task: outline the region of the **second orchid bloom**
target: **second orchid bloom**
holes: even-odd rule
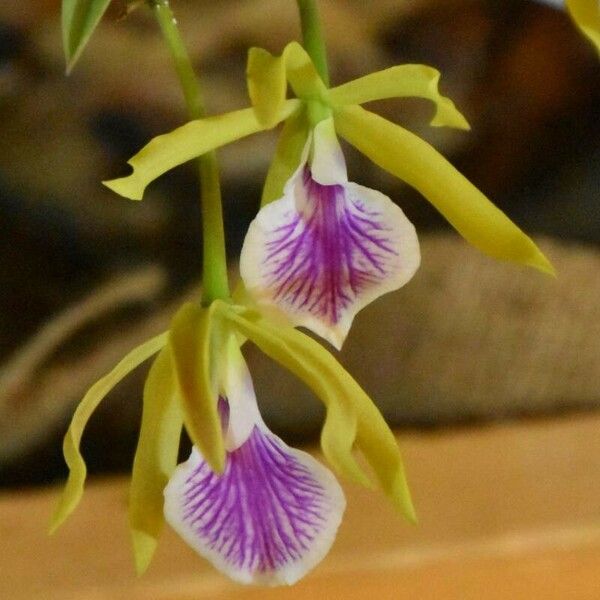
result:
[[[407,283],[419,266],[420,256],[416,232],[399,208],[383,194],[348,181],[344,158],[336,136],[341,136],[381,167],[420,191],[446,218],[466,240],[490,256],[520,263],[552,274],[552,266],[530,238],[425,141],[405,129],[359,106],[363,103],[391,97],[420,97],[434,102],[436,109],[431,125],[468,129],[468,124],[452,102],[438,92],[439,71],[423,65],[404,65],[377,72],[328,90],[302,47],[293,41],[278,58],[257,47],[250,51],[247,71],[251,108],[191,122],[153,140],[128,162],[134,169],[130,176],[104,183],[124,197],[140,200],[147,184],[170,168],[227,143],[284,122],[276,153],[266,178],[261,210],[249,230],[241,255],[241,277],[251,297],[263,310],[285,317],[291,325],[304,325],[340,349],[356,313],[372,300]],[[286,99],[288,83],[298,99]]]
[[[185,303],[174,317],[170,330],[133,350],[107,375],[91,387],[76,410],[64,441],[64,452],[70,474],[51,526],[56,530],[73,511],[82,497],[87,468],[80,452],[80,441],[88,420],[111,388],[143,361],[158,353],[146,380],[141,430],[133,467],[129,506],[129,516],[137,572],[144,572],[151,560],[165,519],[196,550],[232,578],[242,583],[293,584],[324,557],[334,540],[345,506],[344,495],[333,474],[307,453],[289,447],[268,429],[259,412],[250,375],[240,350],[240,339],[247,339],[309,386],[327,408],[321,438],[323,454],[337,474],[368,487],[372,481],[352,453],[358,449],[374,472],[378,486],[410,521],[416,519],[397,442],[380,413],[359,385],[320,344],[293,328],[277,327],[249,308],[216,300],[206,309],[195,303]],[[188,461],[175,468],[183,425],[195,446]]]

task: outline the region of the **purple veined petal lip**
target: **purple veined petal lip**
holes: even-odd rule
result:
[[[268,585],[291,585],[322,560],[332,545],[345,508],[345,500],[342,490],[332,473],[305,452],[290,448],[266,428],[257,425],[243,445],[228,454],[224,473],[219,476],[213,473],[195,447],[189,460],[178,467],[165,490],[165,518],[188,544],[220,570],[238,582]]]
[[[420,251],[415,229],[402,212],[389,198],[377,191],[349,182],[324,186],[313,179],[309,166],[304,165],[287,183],[283,197],[262,208],[250,227],[241,254],[240,271],[247,289],[258,303],[284,313],[293,324],[305,326],[340,348],[356,313],[379,296],[403,286],[414,274],[420,263]]]

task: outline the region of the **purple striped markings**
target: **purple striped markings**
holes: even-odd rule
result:
[[[231,578],[241,583],[267,585],[292,585],[323,559],[332,545],[345,508],[344,494],[332,473],[307,453],[289,447],[268,429],[260,416],[248,370],[238,349],[238,357],[231,366],[227,394],[219,398],[219,409],[227,452],[225,469],[222,474],[214,473],[196,447],[186,462],[178,466],[165,489],[165,518],[189,545]]]
[[[397,289],[409,281],[420,265],[420,250],[415,230],[402,211],[384,194],[348,181],[344,158],[336,138],[332,120],[319,122],[307,144],[301,165],[286,184],[281,198],[264,206],[250,226],[242,251],[240,262],[241,276],[250,295],[262,308],[278,314],[294,324],[307,327],[340,349],[358,311],[383,294]]]

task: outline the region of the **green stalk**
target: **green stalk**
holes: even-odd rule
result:
[[[199,158],[203,237],[203,284],[202,303],[208,306],[214,299],[227,299],[230,295],[228,281],[219,169],[215,152],[209,152]],[[149,0],[152,6],[173,61],[178,78],[183,91],[188,112],[191,119],[197,119],[205,116],[205,109],[200,86],[168,0]]]
[[[329,78],[326,49],[316,2],[316,0],[297,0],[300,16],[303,41],[303,46],[311,58],[319,74],[326,86],[329,86]]]

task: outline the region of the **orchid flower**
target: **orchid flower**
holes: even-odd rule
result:
[[[240,350],[240,339],[247,339],[306,383],[327,406],[321,437],[322,452],[336,473],[361,484],[371,485],[370,479],[353,455],[353,446],[361,451],[374,473],[378,485],[409,520],[416,520],[400,454],[393,434],[368,396],[325,348],[296,329],[273,325],[253,309],[216,300],[207,308],[194,303],[184,304],[173,319],[170,331],[157,336],[130,352],[116,367],[89,390],[75,412],[64,441],[64,455],[71,472],[52,521],[53,531],[68,517],[81,499],[87,470],[79,448],[85,425],[105,395],[128,373],[157,352],[145,385],[141,432],[134,460],[129,501],[129,518],[137,571],[142,573],[150,563],[164,519],[199,553],[236,581],[274,585],[294,583],[323,558],[333,542],[345,508],[344,494],[332,473],[308,454],[289,447],[268,429],[259,413],[250,375]],[[176,467],[181,432],[184,425],[194,445],[189,460]]]
[[[250,49],[247,72],[251,108],[191,122],[167,134],[156,137],[129,161],[133,174],[104,184],[125,197],[141,200],[145,187],[160,174],[194,157],[235,140],[286,121],[263,190],[262,209],[248,232],[241,257],[241,276],[248,290],[264,311],[273,307],[293,324],[306,326],[340,348],[356,312],[385,292],[397,289],[411,278],[419,264],[419,248],[414,228],[391,200],[379,192],[348,182],[344,159],[337,140],[337,133],[381,167],[418,189],[469,242],[492,257],[521,263],[552,274],[552,266],[533,242],[429,144],[407,130],[359,106],[365,102],[392,97],[420,97],[432,101],[437,108],[430,125],[469,129],[466,121],[452,102],[438,92],[439,71],[423,65],[402,65],[371,74],[331,89],[326,88],[304,48],[292,41],[278,58],[259,48]],[[285,99],[288,82],[298,98]]]
[[[272,202],[262,208],[248,229],[240,259],[240,273],[250,297],[265,309],[271,308],[295,325],[302,325],[318,334],[340,349],[355,315],[359,310],[384,293],[398,289],[411,278],[419,266],[420,252],[415,229],[402,212],[388,197],[379,192],[348,181],[343,154],[335,136],[333,119],[329,117],[316,125],[305,147],[304,155],[296,172],[286,183],[282,198]]]

